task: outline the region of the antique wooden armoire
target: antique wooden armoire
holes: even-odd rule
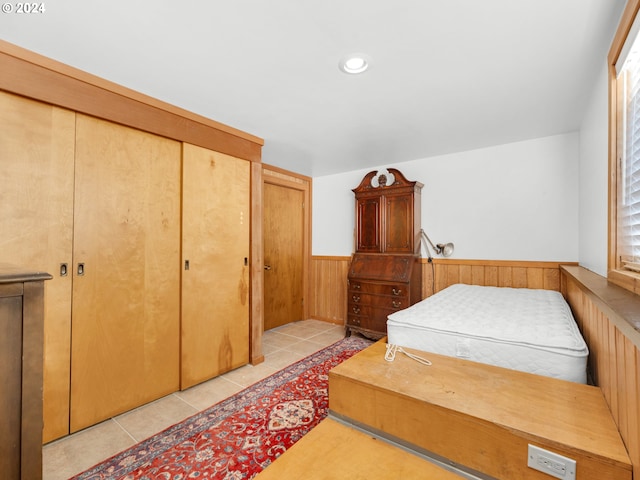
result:
[[[422,183],[408,181],[399,170],[391,169],[369,172],[354,190],[356,212],[355,233],[355,251],[348,271],[347,318],[347,334],[359,332],[368,337],[380,338],[386,335],[387,315],[410,306],[421,299],[422,279],[420,252],[421,212],[420,208]]]

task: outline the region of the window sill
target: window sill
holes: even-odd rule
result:
[[[640,344],[640,296],[629,289],[617,284],[610,276],[622,277],[623,282],[640,284],[640,275],[630,272],[610,271],[608,279],[582,267],[565,265],[560,268],[578,283],[583,291],[587,292],[591,298],[610,319],[624,331],[626,331]],[[630,326],[635,332],[628,332]]]
[[[629,270],[621,269],[609,270],[607,278],[610,282],[635,294],[640,296],[640,273]]]

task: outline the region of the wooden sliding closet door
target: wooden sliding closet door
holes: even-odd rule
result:
[[[181,388],[186,388],[247,363],[249,354],[249,284],[250,162],[184,143],[183,150],[183,192],[182,233],[183,237],[182,308],[182,354]]]
[[[180,143],[136,130],[78,114],[77,121],[74,240],[71,385],[71,428],[73,432],[177,390],[179,386],[179,355]]]
[[[71,275],[61,275],[62,264],[70,265],[72,261],[73,189],[75,114],[76,113],[6,93],[0,91],[0,109],[2,116],[0,135],[0,262],[16,264],[52,274],[54,278],[46,283],[45,291],[43,416],[44,420],[43,438],[45,442],[68,434],[71,312]]]

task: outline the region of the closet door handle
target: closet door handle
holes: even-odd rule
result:
[[[66,263],[61,263],[60,266],[60,276],[63,277],[67,276],[68,272],[68,264]]]
[[[85,271],[85,268],[84,263],[78,263],[77,270],[77,275],[79,276],[83,276]]]

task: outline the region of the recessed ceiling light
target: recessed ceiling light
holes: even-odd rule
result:
[[[358,54],[353,54],[343,57],[339,63],[339,69],[345,73],[352,74],[359,74],[365,72],[369,68],[370,64],[370,60],[368,56],[363,54],[357,53]]]

